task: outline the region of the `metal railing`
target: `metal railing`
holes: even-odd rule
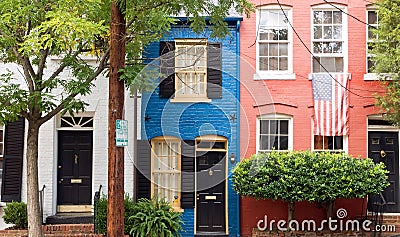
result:
[[[368,208],[371,212],[372,217],[371,219],[374,230],[378,226],[382,226],[383,222],[383,214],[385,210],[387,203],[385,199],[382,194],[381,192],[379,195],[377,195],[369,196],[368,207]],[[373,237],[381,236],[382,234],[381,228],[380,231],[374,231],[373,233]]]
[[[46,186],[44,184],[41,190],[39,190],[39,199],[40,211],[41,221],[42,219],[42,224],[46,223],[45,222],[43,217],[43,213],[44,197],[44,191]]]
[[[100,185],[99,188],[99,190],[95,192],[94,197],[94,217],[93,215],[94,221],[93,219],[94,227],[94,231],[97,235],[98,233],[98,223],[97,219],[98,211],[98,200],[100,199],[100,195],[102,187],[102,185]]]

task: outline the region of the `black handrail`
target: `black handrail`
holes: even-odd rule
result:
[[[42,223],[43,225],[44,223],[43,217],[43,213],[44,197],[44,190],[46,186],[44,184],[42,188],[39,192],[39,196],[40,208],[40,212]]]
[[[97,219],[98,209],[98,200],[100,199],[100,195],[102,186],[102,185],[99,186],[99,190],[95,192],[94,197],[94,231],[97,235],[98,233],[98,223]]]

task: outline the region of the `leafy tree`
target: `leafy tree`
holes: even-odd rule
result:
[[[275,200],[280,199],[289,203],[288,215],[288,219],[291,220],[293,216],[295,202],[306,201],[322,203],[327,209],[327,216],[332,218],[333,202],[338,198],[362,198],[370,194],[378,194],[388,186],[387,175],[388,172],[383,163],[376,164],[369,158],[364,159],[354,158],[345,154],[312,152],[306,151],[295,151],[293,152],[274,152],[267,154],[265,153],[254,155],[252,159],[245,159],[234,168],[233,175],[233,182],[234,190],[241,195],[261,199],[271,199]]]
[[[42,236],[39,208],[38,185],[38,146],[39,128],[47,121],[57,114],[68,112],[72,113],[84,110],[86,104],[80,97],[90,93],[93,86],[93,82],[99,75],[107,70],[110,52],[109,48],[110,0],[43,0],[39,1],[29,0],[1,0],[0,5],[0,62],[17,65],[22,75],[12,73],[11,70],[0,76],[0,123],[6,123],[15,120],[20,116],[24,117],[28,123],[27,142],[27,165],[28,219],[29,237],[35,237]],[[206,25],[204,15],[210,15],[210,22],[215,36],[223,36],[228,32],[223,19],[232,8],[247,14],[252,10],[252,5],[246,0],[218,1],[220,5],[214,5],[216,1],[210,0],[189,1],[183,0],[126,0],[127,42],[126,47],[127,65],[123,70],[123,77],[128,85],[133,85],[139,89],[145,88],[147,77],[142,75],[133,80],[142,67],[143,63],[141,56],[142,50],[147,43],[158,40],[170,27],[176,20],[169,16],[184,15],[191,16],[191,26],[195,32],[200,33]],[[98,59],[98,63],[94,66],[89,64],[81,57],[87,53]],[[53,56],[59,57],[60,62],[56,68],[48,67],[49,58]],[[71,77],[60,76],[66,69],[72,73]]]
[[[400,0],[379,0],[376,2],[378,17],[378,29],[371,30],[376,34],[376,38],[375,42],[371,42],[370,49],[371,47],[371,54],[375,56],[370,58],[373,60],[374,66],[373,71],[379,74],[387,93],[378,97],[377,104],[381,106],[387,115],[387,118],[397,125],[400,125],[400,53],[399,49],[400,39]]]

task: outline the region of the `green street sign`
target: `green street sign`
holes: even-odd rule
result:
[[[121,147],[128,146],[128,121],[126,120],[116,120],[116,145],[117,147]]]

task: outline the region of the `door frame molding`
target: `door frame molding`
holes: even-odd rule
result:
[[[224,200],[225,204],[225,234],[229,235],[228,216],[228,184],[227,180],[228,176],[228,139],[225,137],[217,135],[203,135],[195,138],[195,161],[194,163],[195,167],[194,169],[195,173],[194,178],[195,182],[194,187],[194,199],[195,197],[194,204],[194,235],[198,234],[197,233],[197,177],[197,151],[208,151],[206,152],[212,151],[225,152],[225,196]],[[225,144],[225,148],[223,149],[201,148],[197,148],[197,142],[199,141],[214,142],[224,142]]]
[[[384,120],[383,116],[374,114],[375,115],[370,115],[366,117],[367,133],[366,144],[367,148],[366,152],[368,158],[369,148],[369,132],[393,132],[398,134],[398,143],[399,151],[398,149],[399,158],[400,160],[400,128],[394,127],[396,126],[386,125],[368,125],[368,121],[371,120]],[[397,215],[400,213],[382,213],[385,215],[393,215],[393,214]],[[399,171],[398,169],[399,175],[400,178],[400,164],[399,167]],[[400,190],[396,190],[399,191],[400,191]]]

